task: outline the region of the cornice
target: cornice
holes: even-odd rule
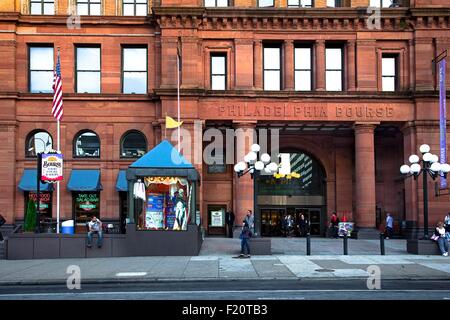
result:
[[[278,91],[248,90],[237,90],[217,91],[198,89],[181,89],[180,94],[184,97],[215,99],[234,98],[253,98],[257,99],[261,98],[276,99],[308,99],[313,100],[318,99],[341,100],[348,101],[349,99],[360,100],[379,100],[408,102],[412,102],[414,97],[410,91],[390,93],[370,92],[363,92],[359,91],[355,92],[318,92]],[[155,89],[155,94],[160,97],[177,97],[177,89],[163,88],[165,89]],[[434,97],[438,99],[437,93]]]
[[[192,28],[202,30],[250,30],[257,29],[318,30],[341,31],[349,30],[374,31],[412,31],[417,28],[434,29],[450,29],[450,8],[431,8],[425,9],[395,8],[381,9],[381,30],[369,29],[366,24],[366,20],[373,12],[368,13],[366,8],[312,8],[308,9],[302,8],[238,8],[230,7],[226,8],[154,7],[153,13],[157,22],[161,28]]]
[[[24,15],[17,13],[4,13],[0,12],[0,22],[15,22],[22,25],[28,24],[37,25],[41,24],[50,25],[67,25],[67,20],[74,16],[64,15]],[[142,25],[142,26],[155,24],[155,20],[153,16],[138,17],[126,16],[81,16],[80,19],[82,25]]]

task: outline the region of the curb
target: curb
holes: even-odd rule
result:
[[[93,285],[97,284],[101,285],[108,284],[143,284],[171,282],[175,283],[192,282],[230,282],[253,281],[272,281],[276,280],[303,281],[333,281],[340,280],[344,281],[353,280],[367,281],[367,277],[306,277],[302,278],[284,277],[280,277],[278,278],[195,278],[183,279],[161,278],[150,278],[138,279],[134,278],[126,279],[111,278],[99,279],[89,279],[81,282],[81,284]],[[0,282],[0,286],[36,286],[40,285],[45,286],[66,285],[67,279],[56,279],[52,280],[24,281],[16,281]],[[415,277],[393,278],[392,277],[381,279],[381,281],[443,281],[447,280],[450,281],[450,276],[444,280],[442,277],[429,277],[419,278]]]

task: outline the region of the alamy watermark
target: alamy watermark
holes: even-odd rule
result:
[[[366,271],[368,272],[369,276],[366,283],[369,290],[381,290],[381,270],[379,266],[373,265],[369,265]]]
[[[71,290],[81,290],[81,268],[77,265],[69,265],[66,270],[66,274],[69,274],[69,278],[68,276],[66,283],[68,289]]]

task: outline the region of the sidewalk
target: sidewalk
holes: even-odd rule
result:
[[[342,239],[312,239],[312,256],[305,256],[303,239],[294,238],[282,239],[273,239],[272,244],[273,256],[253,256],[249,259],[235,259],[239,246],[239,239],[206,238],[199,257],[141,257],[90,259],[71,259],[12,261],[0,260],[0,285],[35,284],[65,284],[68,276],[66,272],[68,266],[75,265],[80,267],[82,283],[101,283],[171,281],[203,281],[218,280],[225,281],[251,279],[255,280],[300,279],[315,279],[320,280],[335,279],[366,279],[369,275],[366,268],[375,265],[380,268],[382,280],[450,280],[450,257],[410,255],[406,253],[406,240],[394,240],[386,241],[386,256],[375,254],[379,250],[375,240],[349,240],[349,256],[335,255],[342,252]]]

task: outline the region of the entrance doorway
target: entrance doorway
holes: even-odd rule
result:
[[[326,182],[325,171],[321,163],[311,156],[305,153],[297,152],[290,153],[281,153],[280,156],[283,156],[283,168],[290,172],[297,172],[301,177],[297,179],[291,177],[279,176],[275,176],[268,174],[262,174],[257,177],[257,211],[260,215],[261,231],[261,235],[272,237],[284,236],[283,219],[290,214],[294,227],[290,234],[292,236],[299,236],[301,233],[298,226],[302,214],[308,222],[307,226],[311,235],[316,236],[325,236],[326,224]]]
[[[319,236],[323,234],[322,213],[323,211],[321,207],[310,208],[283,207],[285,208],[261,208],[261,220],[262,226],[261,230],[262,236],[271,237],[279,237],[284,236],[283,221],[286,215],[291,215],[292,221],[293,219],[294,228],[290,235],[293,236],[300,236],[301,233],[298,225],[302,214],[303,214],[308,223],[308,227],[309,231],[312,236]]]

